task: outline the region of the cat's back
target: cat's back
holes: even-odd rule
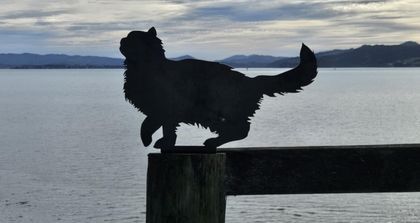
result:
[[[180,76],[187,78],[195,78],[203,80],[226,78],[240,79],[246,77],[242,73],[232,70],[233,68],[229,66],[216,62],[207,61],[195,59],[183,59],[185,60],[176,61],[168,60],[167,67],[167,71],[170,72],[176,73]]]

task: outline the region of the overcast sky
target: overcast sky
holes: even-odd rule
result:
[[[119,40],[132,30],[146,30],[152,26],[156,27],[159,36],[163,41],[167,56],[172,57],[188,54],[204,59],[219,59],[235,54],[266,54],[278,56],[290,56],[297,55],[302,41],[317,52],[330,49],[358,47],[363,44],[398,44],[406,40],[420,41],[420,0],[321,0],[317,1],[275,0],[270,1],[248,0],[227,1],[223,0],[200,1],[188,0],[159,1],[115,0],[2,0],[0,10],[0,53],[10,52],[17,53],[25,52],[42,53],[58,53],[122,57],[118,50]]]

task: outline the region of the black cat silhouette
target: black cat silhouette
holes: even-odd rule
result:
[[[293,69],[275,76],[259,76],[250,78],[226,65],[215,62],[211,62],[193,59],[187,59],[179,61],[173,61],[166,58],[161,40],[157,36],[156,29],[152,27],[147,32],[139,31],[132,31],[120,42],[120,50],[126,59],[124,63],[126,67],[124,89],[126,99],[147,116],[141,127],[141,139],[146,147],[152,142],[152,136],[161,126],[163,130],[163,137],[156,142],[154,148],[169,149],[174,147],[177,135],[176,130],[180,123],[195,124],[205,127],[218,134],[218,137],[207,139],[203,144],[209,148],[215,148],[225,143],[247,137],[250,127],[249,119],[259,107],[263,94],[274,97],[274,94],[295,93],[313,81],[317,74],[317,62],[314,54],[308,47],[303,44],[300,53],[300,64]]]

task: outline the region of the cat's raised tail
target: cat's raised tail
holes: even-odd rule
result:
[[[308,48],[305,44],[302,44],[300,55],[300,62],[298,66],[290,70],[280,74],[273,76],[258,76],[254,78],[255,83],[256,82],[258,90],[263,94],[270,96],[274,96],[275,93],[281,94],[288,93],[296,93],[303,89],[301,88],[312,83],[317,74],[317,61],[315,55],[312,50]]]

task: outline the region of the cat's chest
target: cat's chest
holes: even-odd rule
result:
[[[158,106],[158,105],[161,100],[162,96],[167,94],[169,92],[165,92],[167,89],[167,82],[166,82],[160,78],[156,77],[142,77],[138,76],[135,78],[126,78],[124,86],[125,96],[130,101],[138,108],[142,110]]]

